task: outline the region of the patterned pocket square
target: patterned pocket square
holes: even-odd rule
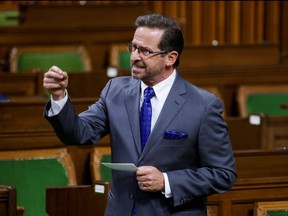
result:
[[[188,134],[182,132],[174,131],[165,131],[164,135],[164,139],[169,139],[173,140],[178,139],[186,139],[188,138]]]

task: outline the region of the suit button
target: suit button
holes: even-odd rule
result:
[[[134,194],[130,194],[129,197],[131,200],[134,200]]]

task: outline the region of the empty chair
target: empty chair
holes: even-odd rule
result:
[[[246,117],[250,114],[257,113],[262,113],[269,116],[284,115],[288,115],[288,85],[243,85],[238,88],[237,93],[237,99],[240,117]]]
[[[12,9],[2,10],[0,12],[0,27],[17,27],[19,25],[19,21],[20,13],[17,9],[11,8]]]
[[[48,186],[59,186],[76,185],[76,176],[73,161],[65,148],[60,148],[58,149],[25,150],[5,151],[0,151],[0,170],[2,174],[0,176],[0,184],[10,185],[16,188],[17,192],[17,205],[23,207],[25,210],[25,216],[41,216],[47,215],[45,209],[45,191]]]
[[[107,62],[108,62],[107,75],[109,77],[113,77],[125,75],[129,75],[130,73],[130,53],[127,49],[127,45],[125,44],[114,44],[110,46],[108,59]]]
[[[111,177],[111,170],[100,163],[105,162],[111,162],[111,148],[109,147],[95,147],[91,153],[90,160],[90,164],[92,180],[94,182],[98,180],[110,181]]]
[[[59,66],[63,70],[70,73],[75,72],[87,72],[91,71],[91,61],[87,51],[84,46],[26,46],[24,47],[15,47],[11,50],[10,57],[10,72],[14,73],[19,72],[23,72],[37,70],[48,71],[50,67],[54,65]]]
[[[254,212],[254,216],[287,216],[288,214],[288,201],[261,201],[255,203]]]
[[[127,70],[130,70],[130,53],[127,49],[127,45],[125,44],[115,44],[110,47],[109,65],[110,66],[120,68]]]

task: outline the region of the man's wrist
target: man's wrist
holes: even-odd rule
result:
[[[51,96],[54,101],[58,101],[64,99],[66,95],[66,90],[62,93],[64,94],[58,95],[51,95]]]

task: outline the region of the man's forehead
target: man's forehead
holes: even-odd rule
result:
[[[157,46],[162,36],[163,32],[163,30],[155,28],[142,27],[138,27],[135,32],[133,40],[133,43],[137,43],[139,45],[144,45],[142,46],[149,45],[155,45]]]

